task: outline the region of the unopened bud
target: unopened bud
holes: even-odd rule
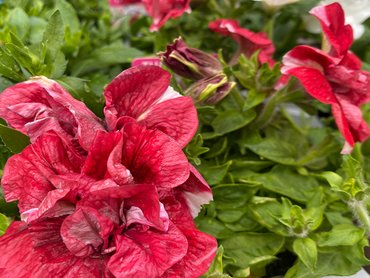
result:
[[[228,94],[236,84],[233,82],[228,82],[226,75],[222,73],[216,75],[211,77],[207,77],[197,81],[185,91],[185,95],[189,95],[197,102],[209,104],[215,104],[228,95]]]
[[[207,77],[213,76],[222,72],[223,68],[221,64],[216,57],[195,48],[188,47],[182,39],[178,38],[179,39],[175,39],[173,43],[168,45],[166,52],[159,53],[163,63],[177,74],[183,77],[195,80],[198,80]]]

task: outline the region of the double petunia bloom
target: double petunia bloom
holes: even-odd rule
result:
[[[104,93],[106,104],[104,111],[105,122],[98,118],[81,102],[74,99],[56,82],[43,78],[37,78],[9,87],[0,96],[0,115],[9,125],[30,136],[32,144],[28,146],[19,154],[12,156],[5,166],[2,181],[3,192],[7,201],[18,201],[22,221],[13,222],[0,242],[3,251],[0,257],[0,276],[7,277],[197,277],[206,272],[215,254],[217,244],[214,238],[197,230],[193,221],[201,206],[213,199],[210,188],[194,167],[190,165],[182,149],[191,139],[197,128],[197,114],[191,99],[180,95],[169,86],[170,74],[157,66],[141,66],[124,71],[107,86]]]
[[[309,46],[302,45],[296,47],[287,53],[283,58],[283,65],[282,70],[283,74],[292,75],[299,79],[306,90],[311,96],[324,103],[331,105],[334,118],[337,125],[346,142],[346,143],[341,153],[346,153],[350,152],[355,142],[364,142],[370,135],[370,130],[363,118],[360,106],[370,101],[370,73],[361,69],[361,62],[349,49],[353,41],[353,32],[351,26],[344,23],[344,11],[338,3],[334,3],[329,5],[317,7],[311,10],[311,14],[315,16],[320,22],[324,35],[323,46],[322,50]]]

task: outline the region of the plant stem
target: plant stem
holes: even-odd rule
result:
[[[367,235],[370,235],[370,217],[364,201],[353,200],[350,204],[351,209],[352,207],[353,212],[357,219],[360,223],[366,230]]]

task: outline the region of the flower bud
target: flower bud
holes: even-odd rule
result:
[[[159,54],[164,64],[172,70],[177,74],[183,77],[196,80],[216,75],[222,72],[223,68],[221,64],[218,59],[213,56],[195,48],[188,47],[182,39],[178,38],[179,39],[175,39],[173,43],[168,45],[166,51]]]
[[[210,77],[206,77],[196,82],[185,91],[185,95],[191,96],[196,102],[201,102],[207,104],[215,104],[228,95],[228,94],[232,89],[235,85],[235,82],[229,82],[225,74],[221,73]]]

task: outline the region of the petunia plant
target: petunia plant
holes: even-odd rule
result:
[[[297,1],[204,0],[128,1],[6,0],[0,4],[0,86],[1,187],[0,196],[0,277],[195,277],[251,277],[317,278],[333,275],[352,275],[370,263],[365,254],[370,234],[369,197],[370,150],[369,139],[370,107],[368,102],[370,91],[369,21],[364,22],[364,34],[357,41],[340,3],[324,5],[317,0]],[[320,27],[320,35],[307,31],[308,17]]]

